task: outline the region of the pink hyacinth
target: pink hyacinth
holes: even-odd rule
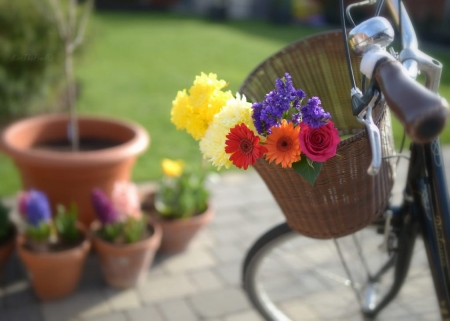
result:
[[[128,182],[122,181],[124,182],[116,182],[114,185],[111,197],[111,200],[114,207],[119,214],[122,220],[124,220],[128,217],[132,217],[136,219],[141,219],[142,215],[140,208],[140,202],[137,188],[135,184]]]

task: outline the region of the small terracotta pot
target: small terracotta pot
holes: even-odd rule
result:
[[[28,249],[25,244],[26,240],[25,236],[20,234],[16,238],[19,257],[26,267],[33,288],[37,296],[42,300],[53,300],[65,297],[73,292],[76,288],[79,282],[84,266],[85,261],[91,247],[91,243],[85,230],[83,228],[84,239],[80,244],[72,248],[64,250],[52,252],[34,252]]]
[[[214,209],[210,204],[204,213],[189,218],[177,219],[164,219],[160,217],[156,217],[156,221],[161,225],[163,233],[160,249],[160,252],[173,253],[178,253],[186,250],[192,240],[201,228],[207,225],[212,220],[214,213]]]
[[[0,271],[6,263],[11,255],[15,247],[15,240],[17,232],[16,228],[14,227],[13,226],[13,230],[9,236],[5,241],[0,244]]]
[[[76,203],[80,214],[79,220],[87,227],[96,217],[90,197],[93,188],[100,188],[108,194],[112,191],[115,181],[129,181],[136,157],[149,146],[149,136],[145,129],[134,123],[101,117],[79,116],[78,121],[80,139],[90,139],[106,141],[114,144],[114,146],[101,149],[75,152],[50,149],[39,149],[33,148],[37,145],[59,142],[67,139],[67,134],[69,118],[67,114],[48,114],[24,119],[12,124],[5,129],[0,137],[0,148],[13,159],[20,172],[23,190],[32,188],[41,190],[47,194],[52,207],[61,204],[68,206],[72,203]]]
[[[158,249],[161,241],[161,227],[156,223],[149,223],[149,229],[152,230],[152,235],[146,239],[132,244],[118,245],[105,241],[96,235],[96,231],[100,228],[100,222],[94,221],[91,226],[93,245],[100,259],[103,276],[107,284],[113,287],[120,288],[127,288],[135,286],[145,281],[149,269],[153,261],[154,256]]]

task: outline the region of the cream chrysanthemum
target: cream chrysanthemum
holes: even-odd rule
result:
[[[219,112],[226,102],[233,97],[230,91],[224,92],[221,90],[228,85],[224,80],[218,80],[216,74],[211,73],[207,75],[201,72],[201,75],[196,77],[192,87],[189,90],[189,95],[185,90],[178,92],[177,96],[172,104],[171,121],[176,125],[177,129],[184,129],[197,140],[202,138],[212,121],[215,114]]]
[[[233,164],[229,159],[230,155],[225,152],[225,145],[226,137],[232,128],[239,124],[243,123],[256,134],[257,134],[252,117],[252,104],[247,101],[245,96],[241,96],[238,92],[235,98],[229,99],[220,112],[215,115],[213,120],[200,142],[200,149],[204,158],[210,160],[214,166],[217,166],[219,170],[223,166],[228,168]]]

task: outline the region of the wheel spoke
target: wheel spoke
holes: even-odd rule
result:
[[[256,308],[265,316],[266,320],[279,321],[365,321],[362,311],[371,311],[376,304],[381,301],[393,284],[394,272],[393,256],[377,248],[383,238],[372,229],[366,229],[353,236],[338,239],[336,243],[332,240],[307,240],[286,228],[269,232],[257,242],[258,246],[250,251],[250,258],[245,262],[250,262],[246,268],[245,289]],[[413,273],[413,283],[423,282],[422,276],[427,277],[419,263],[420,271]],[[379,321],[390,320],[389,315],[384,319],[381,311]],[[437,309],[427,309],[424,313],[431,313]],[[408,305],[410,301],[399,301]],[[411,272],[415,272],[415,265]]]

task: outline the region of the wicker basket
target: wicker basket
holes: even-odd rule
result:
[[[326,111],[330,112],[342,138],[336,156],[326,161],[313,187],[292,169],[283,169],[278,165],[270,164],[265,160],[259,160],[255,167],[276,199],[291,228],[306,236],[323,239],[342,237],[364,228],[382,213],[387,205],[394,178],[394,163],[388,159],[383,159],[382,167],[379,174],[374,177],[368,175],[367,170],[371,162],[371,153],[370,146],[364,127],[353,116],[349,97],[351,88],[347,68],[342,34],[339,30],[319,34],[302,39],[289,45],[260,64],[247,78],[239,90],[250,101],[262,101],[267,93],[274,89],[275,79],[283,76],[285,72],[290,72],[295,87],[303,89],[308,96],[319,96]],[[383,156],[392,155],[394,150],[392,135],[390,115],[382,101],[374,110],[374,119],[380,130],[382,138]],[[359,70],[359,60],[352,61],[354,70]]]

